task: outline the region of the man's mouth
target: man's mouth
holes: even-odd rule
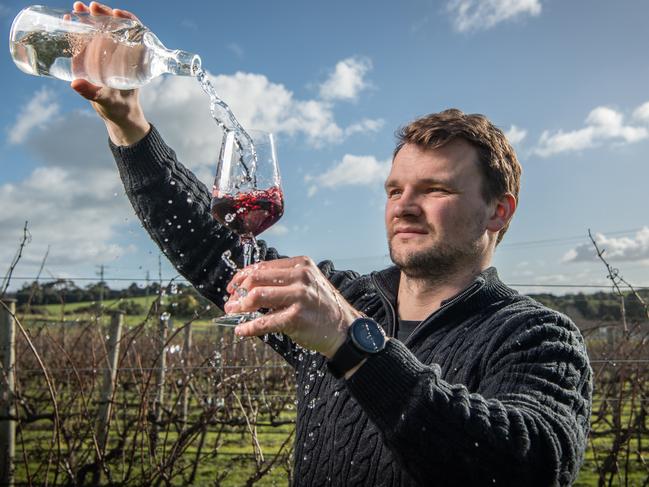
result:
[[[428,232],[424,229],[420,227],[408,226],[401,226],[403,227],[398,227],[394,229],[394,236],[397,236],[401,238],[411,238],[422,235],[426,235]]]

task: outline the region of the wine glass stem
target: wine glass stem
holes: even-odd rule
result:
[[[255,246],[255,240],[254,236],[240,236],[240,242],[243,248],[243,266],[244,268],[252,264],[253,251]]]

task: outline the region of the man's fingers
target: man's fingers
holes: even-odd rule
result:
[[[112,15],[116,17],[131,19],[140,22],[138,18],[132,13],[126,10],[117,8],[113,9],[107,6],[97,2],[91,2],[89,7],[82,2],[78,1],[73,4],[73,11],[79,13],[88,12],[94,15]]]
[[[283,287],[264,286],[260,287],[256,287],[246,294],[235,299],[228,300],[224,308],[226,312],[231,313],[250,311],[255,311],[262,308],[271,309],[277,309],[287,307],[296,301],[299,290],[294,287]]]
[[[282,286],[293,283],[293,269],[284,269],[268,269],[264,270],[258,269],[252,269],[246,273],[240,273],[236,274],[227,286],[227,290],[230,294],[234,293],[237,289],[242,288],[249,290],[257,286],[269,286],[267,285]]]
[[[97,101],[99,97],[99,92],[101,91],[102,87],[93,84],[83,79],[76,79],[71,82],[70,86],[82,96],[87,99],[91,101]]]
[[[117,17],[126,18],[134,20],[138,22],[140,22],[140,20],[132,13],[126,10],[120,9],[113,9],[113,15]]]
[[[266,314],[261,317],[246,323],[239,324],[235,329],[235,334],[240,337],[253,336],[259,336],[271,333],[279,333],[283,332],[285,325],[288,321],[292,312],[290,309],[286,309]]]
[[[76,1],[73,5],[73,11],[76,12],[89,12],[89,9],[84,3],[80,1]]]
[[[296,257],[279,259],[257,263],[251,265],[237,272],[231,280],[230,284],[238,286],[244,281],[246,277],[256,272],[260,273],[264,273],[270,270],[287,269],[303,269],[313,264],[310,258],[302,256],[300,257]],[[232,291],[229,284],[228,288],[230,293]]]
[[[92,1],[89,5],[90,10],[93,15],[112,15],[112,13],[113,9],[109,7],[98,2]]]

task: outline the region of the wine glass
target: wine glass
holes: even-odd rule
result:
[[[277,222],[283,214],[284,202],[276,154],[275,141],[272,133],[250,130],[245,134],[235,131],[226,131],[223,138],[212,194],[211,213],[214,218],[230,230],[239,236],[239,243],[243,249],[243,267],[250,265],[254,257],[258,260],[257,251],[256,236]],[[226,314],[214,320],[215,324],[233,326],[257,318],[262,313],[256,312]],[[228,265],[233,266],[228,254],[224,254],[224,259]],[[237,290],[240,296],[245,296],[246,290],[241,288]]]

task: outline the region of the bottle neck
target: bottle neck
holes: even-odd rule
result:
[[[166,72],[171,74],[183,76],[196,76],[201,67],[201,59],[198,55],[182,50],[166,50],[166,63],[165,61]]]

